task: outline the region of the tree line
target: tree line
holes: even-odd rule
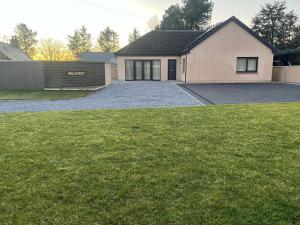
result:
[[[99,36],[95,44],[92,43],[92,35],[88,31],[87,26],[82,26],[78,29],[75,30],[73,34],[67,36],[67,42],[66,46],[63,42],[50,38],[37,41],[37,32],[32,30],[25,24],[22,23],[17,25],[15,29],[15,33],[18,39],[19,43],[19,47],[28,55],[32,58],[36,60],[48,60],[52,61],[67,60],[74,60],[78,59],[81,53],[90,51],[113,52],[117,51],[120,48],[119,37],[118,33],[108,27],[101,31]],[[140,37],[139,31],[135,28],[129,35],[129,42],[133,42]]]
[[[92,43],[91,35],[85,26],[75,30],[73,34],[67,37],[68,42],[66,46],[62,42],[52,39],[45,39],[38,42],[36,38],[38,33],[29,28],[24,24],[18,24],[15,30],[17,36],[20,44],[20,48],[28,55],[35,59],[42,60],[72,60],[77,59],[82,52],[91,51],[114,52],[120,48],[119,37],[118,33],[109,27],[102,30],[95,44]],[[294,10],[288,11],[286,0],[274,0],[276,1],[264,4],[256,15],[252,19],[251,24],[251,28],[273,45],[279,49],[294,48],[300,47],[300,28],[299,19]],[[197,30],[206,31],[216,25],[211,25],[211,21],[214,5],[213,0],[182,0],[181,4],[175,4],[170,6],[165,12],[161,21],[155,16],[150,19],[147,24],[151,29],[164,30]],[[132,43],[140,37],[139,31],[135,28],[129,35],[128,42]]]
[[[287,3],[285,0],[276,0],[262,5],[260,10],[252,19],[251,24],[251,28],[271,44],[279,49],[294,48],[300,47],[300,28],[299,19],[294,10],[288,12]],[[214,4],[212,0],[182,0],[182,4],[176,4],[171,6],[166,10],[162,20],[157,29],[166,30],[199,30],[206,31],[211,28],[211,20]]]

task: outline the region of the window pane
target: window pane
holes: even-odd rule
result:
[[[142,80],[142,62],[140,61],[136,61],[136,80]]]
[[[185,73],[186,69],[186,59],[184,57],[183,62],[183,73]]]
[[[161,62],[159,61],[153,61],[153,80],[160,80],[161,78]]]
[[[245,72],[247,69],[247,59],[245,58],[238,58],[237,61],[237,71],[240,72]]]
[[[126,80],[132,80],[134,79],[133,72],[133,61],[131,60],[127,60],[126,63],[126,67],[125,65],[126,69],[126,73],[125,71],[126,75]]]
[[[248,71],[257,71],[257,59],[248,59],[248,69],[247,67]]]
[[[146,61],[145,63],[144,61],[144,79],[146,80],[150,80],[151,78],[151,63],[150,61]]]

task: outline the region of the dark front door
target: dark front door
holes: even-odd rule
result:
[[[176,60],[168,60],[168,80],[176,80]]]

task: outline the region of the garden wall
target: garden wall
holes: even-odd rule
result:
[[[111,75],[112,79],[117,80],[118,78],[118,69],[116,64],[111,64]]]
[[[276,66],[278,67],[273,67],[273,81],[279,82],[294,83],[300,83],[300,66]]]
[[[43,74],[43,63],[30,61],[29,62],[7,61],[0,61],[0,90],[41,90],[45,87],[45,82]]]
[[[45,88],[66,88],[95,87],[107,85],[111,84],[111,70],[105,70],[105,63],[85,62],[47,62],[29,61],[25,62],[9,61],[0,61],[0,90],[42,90]]]

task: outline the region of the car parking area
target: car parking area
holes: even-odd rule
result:
[[[219,104],[232,104],[255,103],[261,103],[284,102],[300,102],[300,85],[294,84],[272,83],[248,83],[246,84],[181,84],[180,86],[200,101],[207,105],[212,104],[212,105]]]

